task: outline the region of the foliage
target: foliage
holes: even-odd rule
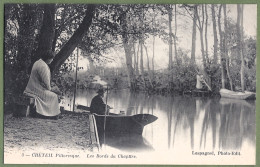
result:
[[[196,69],[200,64],[198,62],[197,67],[189,65],[190,59],[189,48],[177,48],[177,60],[170,72],[166,69],[152,71],[147,68],[141,76],[135,72],[137,66],[132,67],[135,62],[132,62],[136,53],[141,53],[133,49],[134,45],[140,43],[147,46],[147,40],[153,36],[159,37],[167,44],[169,40],[168,23],[167,15],[173,5],[137,4],[106,4],[97,6],[90,26],[82,38],[82,42],[74,41],[82,51],[82,55],[90,60],[102,62],[104,55],[108,54],[112,49],[121,50],[125,49],[123,54],[128,61],[122,65],[124,67],[116,70],[120,72],[115,74],[114,69],[101,67],[96,67],[92,72],[88,71],[84,74],[79,71],[78,86],[82,88],[87,88],[92,79],[93,75],[98,74],[101,69],[105,71],[103,78],[115,88],[119,89],[128,87],[129,75],[131,69],[133,71],[131,81],[136,91],[168,92],[182,92],[194,90],[196,83]],[[37,57],[36,52],[43,20],[44,9],[42,4],[5,4],[5,34],[4,38],[5,80],[5,92],[22,92],[28,80],[30,72],[30,67]],[[87,16],[87,4],[55,4],[55,33],[52,46],[52,50],[59,54]],[[230,62],[231,79],[237,88],[241,85],[240,74],[241,59],[238,55],[236,27],[235,23],[229,18],[226,32],[228,55]],[[255,91],[256,73],[256,39],[244,36],[244,48],[245,52],[244,59],[246,65],[245,72],[245,81],[247,90]],[[75,63],[76,58],[75,54],[69,54],[64,62],[59,68],[59,72],[53,78],[53,82],[57,84],[62,91],[70,91],[74,89]],[[211,87],[215,93],[219,91],[221,83],[221,78],[220,63],[212,64],[210,60],[207,65],[207,73],[211,81]],[[193,12],[194,6],[188,5],[177,5],[179,18],[185,17]],[[186,25],[182,25],[178,21],[178,26],[189,27]],[[179,34],[174,34],[175,39]],[[108,56],[107,61],[112,61]],[[173,80],[168,79],[173,75]]]

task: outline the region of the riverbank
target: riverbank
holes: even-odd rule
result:
[[[4,114],[4,151],[5,157],[12,157],[13,154],[17,154],[17,149],[20,153],[29,152],[38,152],[39,150],[43,150],[47,152],[63,151],[64,152],[76,151],[93,152],[97,148],[93,140],[93,136],[91,136],[91,127],[88,113],[72,113],[66,112],[61,114],[63,118],[56,120],[44,119],[28,117],[15,117],[11,114]]]

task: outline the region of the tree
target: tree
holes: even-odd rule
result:
[[[36,34],[40,20],[40,16],[41,16],[39,11],[41,11],[40,6],[33,4],[6,4],[5,7],[5,58],[10,64],[6,63],[6,67],[10,70],[5,71],[7,78],[6,77],[7,82],[10,81],[8,85],[11,87],[14,93],[22,93],[26,85],[26,83],[29,77],[28,73],[30,72],[31,55],[32,55],[34,49],[35,41]]]
[[[208,27],[208,15],[207,8],[207,4],[205,4],[205,18],[206,16],[205,21],[205,51],[206,63],[209,64],[209,58],[208,53],[209,55],[208,50],[208,37],[207,39],[208,35],[208,29],[207,31]]]
[[[54,59],[50,66],[52,72],[56,72],[59,68],[65,61],[77,46],[82,40],[82,39],[86,32],[87,33],[92,22],[92,18],[94,17],[96,5],[88,5],[85,14],[85,16],[82,22],[72,36],[61,49]],[[52,17],[48,17],[48,19],[52,19]],[[42,25],[45,26],[47,25]]]
[[[194,5],[193,21],[192,36],[192,41],[191,56],[191,64],[193,65],[195,64],[195,60],[196,44],[196,32],[197,16],[196,12],[197,10],[197,5]]]
[[[224,50],[223,48],[224,52],[226,61],[226,70],[229,81],[230,87],[230,88],[233,92],[233,84],[232,79],[230,73],[229,63],[228,48],[227,40],[228,33],[227,28],[228,30],[227,23],[226,8],[226,4],[223,4],[224,20],[224,45],[223,43]]]
[[[197,17],[197,24],[198,22],[197,26],[199,30],[200,34],[201,50],[203,65],[203,71],[205,71],[205,69],[207,66],[205,52],[204,45],[203,34],[204,28],[205,14],[205,10],[204,5],[199,6],[201,7],[201,17],[202,17],[201,19],[199,15],[199,11],[197,8],[196,11],[195,10]]]
[[[175,23],[174,30],[175,30],[174,33],[174,41],[175,55],[175,59],[178,67],[179,65],[179,63],[177,49],[177,6],[175,3],[174,7],[175,5],[175,15],[174,13],[175,19],[174,18]]]
[[[166,6],[166,7],[168,15],[168,19],[169,33],[169,60],[168,67],[170,71],[172,70],[173,66],[173,56],[172,52],[173,48],[172,50],[173,40],[172,25],[172,7],[173,6],[170,5]],[[172,79],[171,80],[172,82]]]
[[[224,54],[223,45],[223,33],[221,27],[221,16],[222,6],[224,5],[220,5],[219,9],[218,18],[218,22],[220,41],[219,39],[220,43],[219,42],[220,51],[220,58],[221,62],[220,60],[221,68],[221,78],[222,88],[225,88],[226,76],[225,66],[226,62],[225,64],[226,61],[225,58],[223,54]]]
[[[241,87],[243,93],[245,90],[245,84],[244,75],[245,71],[244,70],[245,66],[244,59],[244,48],[243,43],[244,45],[243,38],[243,5],[237,4],[237,26],[238,42],[238,47],[240,51],[239,53],[241,57],[241,68],[240,72],[241,78]]]
[[[214,43],[213,59],[213,64],[217,64],[217,57],[218,45],[217,30],[216,18],[215,13],[215,5],[213,4],[211,4],[211,9],[212,17],[213,27],[212,25],[213,29]]]
[[[38,58],[42,57],[42,52],[43,54],[45,50],[52,50],[52,46],[54,37],[55,19],[55,4],[45,4],[44,7],[44,11],[43,20],[38,41],[38,46],[36,52],[34,56],[35,60],[40,59]]]

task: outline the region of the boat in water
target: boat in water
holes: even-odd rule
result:
[[[94,113],[93,115],[95,119],[96,125],[98,132],[100,135],[105,132],[107,133],[105,134],[117,134],[115,135],[124,134],[136,134],[141,135],[143,131],[144,126],[145,126],[159,119],[155,116],[150,114],[143,114],[129,115],[121,114],[109,113],[109,115],[101,115]],[[81,105],[77,105],[77,109],[83,110],[87,112],[88,110],[89,112],[89,107]],[[123,113],[125,112],[120,112]]]
[[[221,89],[220,92],[221,97],[235,99],[246,100],[255,99],[256,97],[256,93],[247,91],[243,92],[237,92],[226,89]]]
[[[131,116],[119,114],[107,115],[103,115],[93,114],[95,118],[97,130],[100,137],[101,136],[105,133],[111,135],[120,135],[129,134],[142,135],[143,130],[144,126],[145,126],[159,119],[155,116],[150,114],[145,114],[129,115]]]

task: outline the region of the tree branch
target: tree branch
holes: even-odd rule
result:
[[[60,51],[55,57],[53,61],[50,66],[52,73],[57,71],[59,68],[65,61],[70,55],[73,51],[78,45],[81,42],[84,35],[89,29],[92,23],[92,18],[94,17],[96,5],[88,5],[87,7],[86,14],[82,22],[69,40],[62,48]]]

